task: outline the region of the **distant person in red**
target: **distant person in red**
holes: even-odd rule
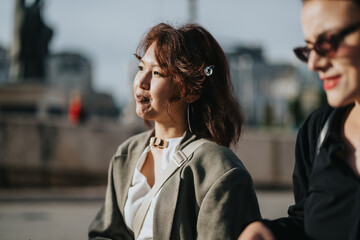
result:
[[[72,96],[69,104],[68,115],[69,122],[75,125],[77,125],[85,121],[85,109],[83,103],[82,97],[80,93],[74,93],[73,96]]]

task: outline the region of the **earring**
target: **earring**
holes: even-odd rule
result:
[[[187,119],[188,127],[191,134],[192,132],[190,121],[190,104],[188,104],[187,107]]]

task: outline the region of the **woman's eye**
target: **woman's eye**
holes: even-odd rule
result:
[[[156,76],[163,77],[163,74],[159,73],[161,72],[155,71],[152,73]]]

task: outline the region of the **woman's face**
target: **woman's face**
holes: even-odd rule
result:
[[[327,95],[328,102],[331,106],[336,107],[343,106],[356,101],[360,102],[360,27],[346,36],[341,42],[334,56],[332,58],[321,56],[312,50],[309,57],[308,66],[310,70],[317,71],[323,82],[323,87]],[[315,43],[319,35],[326,33],[335,34],[349,26],[360,22],[360,8],[350,1],[340,1],[309,0],[304,3],[301,19],[305,40],[310,48]]]
[[[154,50],[156,46],[154,42],[148,49],[143,57],[139,61],[139,69],[135,77],[133,85],[134,93],[136,104],[136,111],[137,115],[146,120],[152,120],[159,123],[171,123],[178,122],[184,119],[186,106],[186,103],[182,101],[172,102],[169,109],[167,104],[172,97],[176,94],[176,90],[172,83],[171,79],[165,78],[161,69],[156,59]]]

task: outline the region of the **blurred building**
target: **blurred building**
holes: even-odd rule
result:
[[[92,71],[91,62],[81,54],[68,52],[52,55],[47,58],[45,82],[36,80],[19,82],[11,82],[7,78],[0,86],[0,187],[23,186],[40,186],[105,184],[108,161],[118,145],[129,136],[128,129],[120,127],[118,120],[119,111],[112,98],[109,94],[96,92],[92,87]],[[80,101],[84,111],[76,122],[69,115],[77,111],[70,111],[71,104],[75,101]],[[8,71],[8,64],[4,69],[0,68],[0,75]]]
[[[78,53],[70,52],[63,52],[51,55],[47,58],[45,83],[41,81],[28,81],[13,83],[10,82],[8,77],[9,67],[9,62],[5,50],[0,49],[0,82],[3,83],[0,87],[0,114],[22,115],[26,114],[43,118],[50,117],[59,117],[66,118],[70,102],[74,95],[81,96],[83,107],[86,111],[87,118],[98,117],[114,118],[115,120],[119,115],[119,110],[110,94],[96,92],[92,86],[92,69],[91,62],[84,56]]]
[[[95,116],[100,117],[113,118],[117,118],[119,115],[119,110],[115,104],[112,96],[106,93],[93,93],[93,94],[90,100],[90,103],[92,107],[92,114]]]
[[[129,136],[128,129],[120,127],[118,123],[119,110],[110,94],[95,91],[92,86],[92,65],[90,59],[84,55],[76,52],[62,52],[54,54],[50,54],[48,47],[52,34],[52,29],[48,27],[42,17],[42,1],[35,1],[15,0],[14,33],[10,49],[0,48],[0,187],[28,186],[85,185],[106,184],[107,163],[118,145]]]
[[[58,117],[63,115],[67,106],[66,93],[60,89],[45,85],[36,83],[13,83],[11,84],[6,84],[0,85],[0,115],[3,117],[16,117],[20,118],[25,117],[35,118],[54,117]]]
[[[297,67],[289,63],[278,63],[276,64],[267,62],[263,54],[262,48],[257,46],[233,45],[225,47],[225,51],[229,61],[231,74],[235,92],[241,103],[244,109],[247,120],[249,125],[257,126],[262,125],[275,125],[282,126],[293,125],[295,121],[291,108],[291,102],[298,98],[301,92],[301,88],[308,83],[307,78],[303,78]],[[310,92],[316,94],[311,98],[318,99],[317,85],[311,84],[307,84],[310,89],[316,89]]]
[[[66,93],[61,90],[43,83],[41,81],[15,82],[17,83],[10,82],[9,76],[10,66],[10,62],[9,51],[2,47],[0,47],[0,115],[3,117],[16,115],[20,117],[26,116],[35,117],[33,116],[40,117],[50,114],[59,112],[60,111],[55,109],[62,109],[66,104]]]
[[[72,91],[76,89],[86,94],[90,94],[93,92],[92,87],[92,73],[91,75],[92,68],[89,60],[84,56],[78,53],[70,52],[61,52],[50,56],[47,63],[47,76],[48,82],[52,85],[64,88],[68,91]]]
[[[49,56],[47,63],[46,79],[47,79],[49,85],[63,90],[66,94],[65,95],[65,100],[66,104],[62,108],[65,114],[66,111],[70,106],[72,99],[77,98],[82,102],[82,108],[87,109],[86,111],[89,112],[91,108],[90,99],[93,94],[92,83],[92,73],[91,75],[92,68],[90,62],[86,57],[78,53],[66,52],[55,54]]]
[[[10,60],[8,56],[7,50],[1,46],[0,47],[0,84],[5,83],[7,82],[9,78],[9,74]]]
[[[48,61],[47,72],[47,78],[52,86],[56,86],[65,90],[68,94],[70,102],[73,94],[77,93],[81,95],[88,116],[117,118],[119,115],[119,110],[114,101],[113,97],[106,93],[101,93],[94,90],[92,86],[92,66],[89,60],[85,56],[78,53],[70,52],[60,52],[62,53],[55,54],[50,57]]]

